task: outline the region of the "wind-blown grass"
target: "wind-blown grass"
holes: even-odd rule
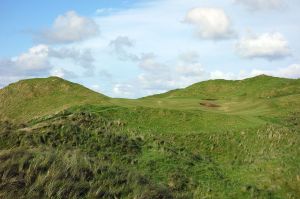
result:
[[[286,198],[297,199],[300,195],[300,149],[299,116],[300,111],[298,81],[261,76],[256,78],[235,82],[219,80],[197,84],[185,90],[174,91],[161,95],[137,100],[113,99],[95,93],[80,86],[55,78],[27,80],[0,90],[1,107],[0,122],[0,198],[140,198],[144,199],[161,198],[247,198]],[[203,102],[218,104],[218,108],[199,105]],[[241,95],[238,89],[245,90],[246,94]],[[271,89],[272,85],[278,88],[278,92]],[[261,87],[255,92],[256,86],[266,84]]]

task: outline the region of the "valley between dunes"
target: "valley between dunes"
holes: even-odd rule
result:
[[[211,80],[194,84],[186,88],[136,99],[111,98],[79,85],[57,77],[41,78],[24,80],[11,84],[0,90],[0,198],[139,198],[143,199],[162,198],[213,198],[217,199],[250,198],[285,198],[296,199],[300,197],[300,79],[288,79],[263,75],[243,80]]]

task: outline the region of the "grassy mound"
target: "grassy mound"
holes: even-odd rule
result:
[[[0,91],[2,121],[0,118],[0,198],[110,198],[163,199],[176,198],[180,199],[199,198],[250,199],[257,198],[261,199],[298,198],[300,194],[300,147],[300,98],[298,80],[291,80],[260,76],[255,78],[238,81],[217,80],[196,84],[185,90],[172,91],[178,94],[173,96],[168,94],[135,100],[112,99],[96,93],[78,85],[56,78],[25,80],[9,86]],[[240,94],[242,89],[247,94]]]
[[[107,103],[108,97],[90,90],[78,84],[72,83],[57,77],[50,77],[48,78],[39,78],[19,81],[8,86],[0,90],[0,117],[12,120],[18,120],[25,121],[31,119],[31,118],[53,113],[58,112],[74,105],[92,103]]]
[[[256,77],[242,80],[211,80],[194,84],[184,89],[179,89],[167,92],[167,93],[151,96],[151,98],[164,98],[187,97],[197,97],[201,99],[221,99],[250,98],[271,98],[293,94],[299,94],[300,80],[289,79],[273,77],[264,75],[261,75]]]
[[[110,122],[100,117],[84,112],[72,114],[68,112],[64,112],[49,118],[42,118],[27,124],[16,125],[8,122],[1,122],[1,147],[0,158],[1,162],[0,169],[0,196],[7,198],[96,198],[153,198],[152,196],[163,198],[172,198],[170,191],[165,187],[151,182],[148,178],[132,168],[137,162],[137,158],[141,151],[143,144],[143,140],[138,137],[132,138],[127,135],[118,134],[118,129],[122,128],[119,122]]]

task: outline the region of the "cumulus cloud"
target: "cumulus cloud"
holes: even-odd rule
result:
[[[124,48],[125,47],[132,47],[134,46],[133,41],[126,36],[118,36],[118,37],[110,42],[110,46],[112,46],[116,51],[120,51],[119,50]]]
[[[68,43],[85,40],[86,39],[96,35],[100,32],[98,26],[93,20],[83,16],[78,15],[75,11],[70,11],[62,15],[58,16],[55,20],[51,28],[43,30],[37,37],[40,40],[47,43]]]
[[[125,36],[119,36],[113,40],[110,41],[109,46],[111,47],[112,51],[112,52],[116,54],[120,60],[127,60],[136,61],[139,59],[138,56],[132,53],[130,53],[126,50],[129,48],[131,48],[134,46],[134,42],[129,37]]]
[[[70,79],[76,78],[79,76],[77,75],[73,72],[62,68],[56,68],[58,69],[54,69],[50,71],[50,75],[52,76],[56,76],[58,77]]]
[[[154,74],[150,73],[143,73],[139,75],[136,84],[131,84],[131,89],[126,92],[132,92],[131,95],[136,94],[136,90],[141,90],[145,92],[141,95],[148,95],[165,92],[172,89],[181,88],[191,85],[191,84],[209,79],[215,79],[238,80],[248,78],[263,74],[280,77],[291,78],[300,78],[300,64],[293,64],[286,67],[278,68],[274,70],[265,70],[255,69],[248,71],[241,70],[241,71],[235,73],[233,72],[224,72],[220,70],[216,70],[211,72],[206,71],[201,64],[197,63],[198,64],[184,65],[177,65],[173,69],[170,65],[166,72]]]
[[[143,73],[138,76],[138,84],[141,89],[142,90],[146,91],[147,94],[153,94],[167,91],[173,89],[182,88],[192,84],[203,80],[207,78],[207,74],[200,64],[198,65],[194,65],[194,67],[190,66],[188,66],[184,67],[190,72],[186,72],[183,67],[178,66],[174,69],[170,68],[166,72],[155,74],[147,73]],[[195,73],[191,72],[193,71],[197,72]]]
[[[37,75],[47,73],[52,67],[48,59],[49,51],[49,47],[45,45],[38,45],[31,48],[26,52],[16,57],[15,57],[8,59],[1,59],[0,62],[0,74],[10,75],[13,76],[17,75],[15,76],[32,75]]]
[[[194,63],[190,64],[186,64],[178,65],[175,69],[177,73],[187,77],[189,77],[202,76],[205,72],[205,71],[202,65],[198,63]]]
[[[49,52],[49,57],[61,59],[69,59],[78,65],[85,69],[85,74],[89,76],[93,75],[94,69],[95,69],[94,62],[95,62],[94,58],[90,49],[85,49],[65,48],[55,49],[51,48]]]
[[[126,96],[147,95],[164,92],[170,90],[170,89],[181,88],[208,78],[208,74],[200,63],[196,62],[194,58],[192,59],[182,59],[181,55],[185,55],[189,54],[189,51],[178,56],[177,60],[170,62],[161,62],[156,55],[152,53],[145,54],[141,54],[138,65],[142,72],[138,76],[134,83],[127,82],[123,83],[118,83],[114,88],[114,95],[118,96],[122,96],[121,93],[126,94]],[[142,91],[139,93],[137,92]]]
[[[205,39],[209,39],[218,40],[231,38],[235,36],[235,33],[232,28],[231,22],[229,18],[224,11],[224,10],[217,8],[194,8],[189,11],[186,15],[184,22],[187,23],[195,25],[195,26],[197,30],[197,34],[200,38]]]
[[[59,66],[54,66],[53,61],[54,59],[58,60],[58,64],[63,60],[69,60],[73,64],[82,68],[85,70],[85,75],[89,76],[93,75],[94,71],[94,59],[92,54],[89,49],[82,49],[82,50],[71,48],[60,48],[56,49],[43,44],[42,44],[31,47],[28,51],[23,53],[18,56],[4,59],[0,59],[0,84],[5,85],[13,80],[25,78],[35,77],[46,76],[52,75],[67,78],[74,78],[78,77],[75,73],[69,70],[63,68]]]
[[[141,86],[145,89],[156,91],[164,91],[180,87],[183,87],[201,80],[206,74],[206,72],[201,64],[200,64],[198,59],[199,57],[197,53],[193,51],[186,51],[188,52],[181,53],[176,60],[169,62],[163,62],[158,60],[158,57],[151,53],[142,55],[138,66],[144,71],[140,74],[138,78]]]
[[[266,33],[259,35],[253,35],[242,38],[236,45],[236,49],[239,55],[245,58],[264,58],[270,60],[281,59],[291,55],[291,51],[289,47],[288,42],[284,37],[283,35],[277,32],[273,33]]]
[[[293,64],[286,67],[276,68],[278,69],[272,70],[265,70],[253,69],[250,73],[245,76],[250,77],[251,77],[263,74],[279,77],[290,78],[300,78],[300,64]]]
[[[273,73],[277,76],[285,77],[290,78],[300,78],[300,64],[293,64],[285,68],[281,68],[274,72],[276,73]]]
[[[137,65],[140,69],[153,73],[157,72],[161,72],[163,70],[167,67],[166,65],[156,61],[157,56],[153,53],[142,53],[140,54],[130,53],[128,48],[130,48],[134,47],[134,42],[129,37],[125,36],[118,36],[117,38],[111,41],[109,45],[114,53],[118,56],[119,59],[124,61],[129,60],[133,62],[137,63]]]
[[[300,64],[292,64],[286,67],[283,67],[272,70],[265,70],[257,69],[253,69],[250,71],[243,71],[243,70],[237,73],[227,72],[223,72],[219,70],[218,70],[211,72],[210,73],[210,79],[220,79],[235,80],[247,78],[256,76],[264,74],[267,75],[279,77],[290,78],[300,78]]]
[[[134,88],[132,85],[128,84],[115,84],[113,87],[113,91],[116,96],[128,97],[132,97],[133,96],[133,92]]]
[[[28,52],[21,54],[20,56],[13,60],[13,61],[16,66],[17,67],[24,70],[28,70],[32,71],[37,70],[44,70],[49,69],[50,65],[49,61],[48,60],[49,51],[49,47],[45,45],[38,45],[29,49]]]
[[[38,45],[31,48],[26,52],[18,56],[12,58],[0,59],[0,85],[1,87],[17,80],[29,77],[36,76],[41,76],[49,73],[52,68],[52,66],[48,59],[49,51],[49,47],[45,45]]]
[[[275,9],[279,8],[283,6],[283,0],[235,0],[236,3],[242,4],[253,10],[271,9]]]
[[[146,54],[142,54],[139,59],[138,67],[146,71],[153,73],[160,73],[166,70],[168,66],[164,65],[166,64],[160,63],[160,62],[156,60],[156,55],[152,53],[144,53]]]
[[[155,75],[154,75],[146,73],[143,73],[139,75],[137,79],[138,85],[141,89],[142,90],[146,92],[147,94],[151,94],[163,92],[174,88],[181,82],[179,82],[180,80],[179,79],[175,80],[174,75],[175,74],[167,74],[161,75],[163,74]]]
[[[227,72],[223,72],[219,70],[214,71],[210,72],[210,79],[224,79],[228,80],[233,79],[238,79],[238,75],[233,74],[235,73]]]

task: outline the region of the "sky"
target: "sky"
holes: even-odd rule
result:
[[[24,1],[10,0],[0,0],[0,88],[21,79],[40,77],[57,76],[83,85],[91,89],[112,97],[136,98],[188,86],[194,83],[210,79],[242,79],[262,74],[290,78],[300,78],[300,44],[299,40],[300,30],[300,0],[138,0],[43,0],[28,0]]]

